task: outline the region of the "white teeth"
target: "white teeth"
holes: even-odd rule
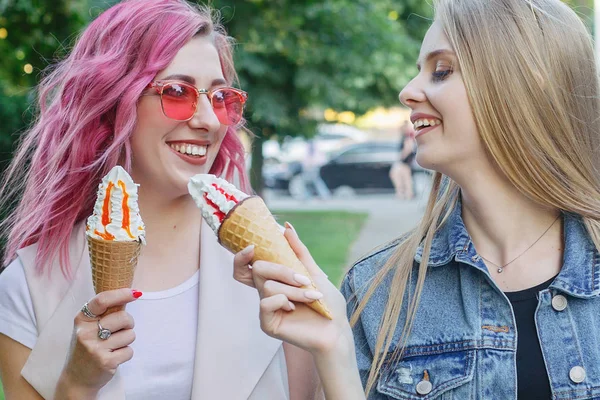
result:
[[[421,127],[428,127],[437,125],[441,124],[441,121],[436,119],[420,119],[414,122],[414,129],[417,129]]]
[[[207,146],[202,146],[187,144],[170,144],[170,147],[176,151],[182,154],[192,155],[197,156],[202,156],[206,155],[207,150]]]

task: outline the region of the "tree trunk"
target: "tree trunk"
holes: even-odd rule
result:
[[[257,133],[253,140],[252,145],[251,156],[252,154],[250,173],[250,182],[256,194],[262,197],[264,188],[264,182],[262,173],[264,160],[263,153],[263,144],[265,140],[262,133]]]

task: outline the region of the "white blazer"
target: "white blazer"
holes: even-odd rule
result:
[[[233,255],[219,245],[210,227],[203,222],[201,237],[198,329],[192,395],[192,399],[265,400],[289,399],[288,377],[282,343],[261,332],[258,316],[259,298],[255,290],[233,280]],[[21,373],[24,378],[46,399],[53,399],[56,386],[69,350],[74,318],[84,303],[94,296],[90,264],[85,236],[85,227],[83,223],[75,227],[70,240],[70,260],[73,271],[73,281],[68,281],[63,277],[57,260],[51,267],[51,274],[38,275],[35,270],[36,244],[17,251],[24,268],[27,281],[33,302],[38,332],[38,339]],[[118,372],[99,393],[98,400],[125,400],[124,387]]]

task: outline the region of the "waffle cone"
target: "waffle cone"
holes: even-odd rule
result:
[[[306,289],[318,290],[310,274],[294,252],[281,231],[277,223],[264,202],[260,197],[253,196],[242,200],[227,216],[223,221],[218,232],[219,242],[232,252],[237,253],[251,244],[255,245],[253,262],[259,260],[272,262],[290,267],[296,272],[310,278],[312,282],[311,285],[302,287]],[[307,305],[328,319],[332,319],[331,314],[321,299],[307,304]]]
[[[87,236],[91,266],[92,268],[92,276],[95,292],[100,293],[104,291],[131,287],[134,274],[141,248],[141,243],[136,241],[129,242],[101,240]],[[124,310],[125,306],[110,307],[103,316],[114,312]]]

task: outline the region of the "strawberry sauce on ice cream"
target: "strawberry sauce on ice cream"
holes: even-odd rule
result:
[[[137,191],[137,186],[132,179],[122,167],[116,165],[103,179],[99,186],[93,214],[88,218],[86,234],[97,239],[112,241],[139,241],[144,242],[145,228],[139,213]]]
[[[194,200],[201,211],[203,217],[211,227],[216,235],[221,224],[228,213],[242,200],[250,196],[239,190],[233,185],[224,179],[219,178],[211,174],[198,174],[191,178],[188,184],[188,189]]]

